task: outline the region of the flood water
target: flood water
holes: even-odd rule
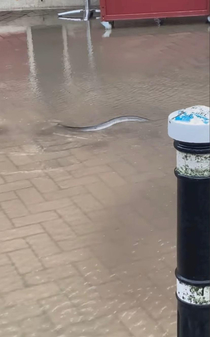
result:
[[[198,104],[209,105],[209,41],[208,26],[200,20],[171,20],[161,27],[157,27],[153,22],[121,23],[107,37],[99,21],[83,22],[59,21],[55,12],[0,13],[0,242],[0,337],[176,337],[176,310],[174,270],[176,266],[176,182],[173,172],[175,165],[175,151],[167,134],[167,117],[172,111]],[[72,126],[96,125],[117,116],[141,116],[149,120],[144,123],[123,123],[102,131],[92,133],[72,132],[57,126],[57,121]]]

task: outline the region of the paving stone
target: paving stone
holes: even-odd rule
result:
[[[105,183],[101,182],[95,182],[97,183],[89,184],[86,187],[91,194],[105,206],[107,207],[109,206],[113,206],[117,205],[122,202],[121,201],[117,196]]]
[[[142,336],[149,337],[147,336],[154,337],[160,337],[162,336],[162,332],[157,326],[155,323],[144,310],[140,309],[133,309],[120,314],[119,316],[121,320],[126,326],[133,335],[133,336],[138,337]]]
[[[115,172],[105,172],[107,173],[103,173],[99,174],[100,178],[110,187],[121,186],[127,183],[126,182],[126,181]]]
[[[2,325],[9,324],[13,324],[14,322],[21,321],[28,318],[32,319],[33,318],[37,316],[41,315],[43,310],[41,308],[36,302],[30,302],[30,301],[26,303],[20,303],[11,307],[9,307],[1,309],[0,314],[0,326]]]
[[[6,201],[1,203],[2,207],[7,214],[10,218],[15,218],[27,215],[28,214],[28,210],[27,209],[24,205],[20,200],[13,200],[11,201]]]
[[[13,228],[12,224],[11,222],[5,214],[1,211],[0,212],[0,231],[3,231]]]
[[[115,274],[111,274],[109,270],[103,266],[99,260],[95,258],[93,258],[86,261],[84,261],[75,263],[75,265],[80,272],[89,283],[93,285],[97,285],[108,282],[113,281],[115,281],[117,278]]]
[[[76,226],[86,223],[90,222],[89,218],[85,215],[83,211],[77,206],[73,204],[68,207],[59,209],[57,212],[63,219],[73,227]]]
[[[9,201],[17,198],[17,197],[14,192],[4,192],[6,193],[1,193],[0,196],[0,202],[5,201]]]
[[[0,249],[0,253],[5,253],[18,250],[21,249],[27,248],[28,246],[26,242],[22,239],[17,239],[9,241],[1,242]]]
[[[31,225],[39,223],[46,221],[48,221],[53,220],[58,218],[57,214],[54,212],[53,211],[49,212],[38,213],[31,215],[27,215],[27,216],[14,219],[13,222],[16,227],[27,226],[27,225]]]
[[[0,267],[1,276],[0,281],[0,294],[2,295],[6,293],[9,293],[17,289],[20,289],[24,287],[23,282],[21,278],[16,271],[14,267],[10,264],[3,266]]]
[[[19,326],[17,325],[12,324],[12,325],[10,324],[8,325],[7,325],[0,327],[0,336],[3,337],[7,336],[8,337],[23,337],[22,332]]]
[[[24,189],[17,191],[18,196],[20,197],[23,202],[27,205],[31,205],[39,203],[44,202],[44,199],[40,193],[34,188],[26,188],[28,189]]]
[[[0,254],[0,266],[8,264],[10,264],[10,261],[6,254]]]
[[[14,182],[6,184],[0,185],[0,193],[10,192],[11,191],[15,191],[21,189],[26,188],[31,186],[31,183],[30,182],[26,180],[21,180],[23,181]]]
[[[50,320],[47,315],[46,315],[42,313],[42,316],[30,318],[28,318],[24,320],[19,324],[21,328],[21,330],[24,334],[24,337],[32,337],[36,336],[43,337],[57,337],[58,335],[55,330],[55,329],[54,325],[50,322]]]
[[[64,198],[64,199],[55,200],[53,201],[49,201],[37,204],[38,205],[29,205],[28,208],[31,213],[36,213],[43,212],[60,209],[68,206],[72,204],[73,203],[69,200],[71,199]]]
[[[16,267],[20,274],[23,274],[38,270],[43,269],[42,265],[34,254],[31,249],[23,249],[18,251],[10,253],[9,254],[9,255]]]
[[[53,240],[47,234],[43,233],[44,234],[39,234],[26,238],[26,242],[30,245],[38,257],[44,257],[48,256],[53,255],[60,252],[60,250]]]
[[[44,197],[48,200],[50,201],[51,200],[63,199],[63,198],[76,196],[78,195],[82,195],[86,193],[87,192],[83,186],[75,186],[77,187],[73,187],[66,189],[65,189],[58,191],[55,193],[48,193],[44,194]]]
[[[0,237],[0,241],[12,240],[15,239],[30,236],[30,235],[42,233],[44,231],[43,228],[39,225],[31,225],[24,227],[15,229],[7,230],[2,232]]]
[[[56,184],[54,183],[52,179],[48,178],[35,178],[33,179],[32,180],[33,184],[35,185],[38,190],[42,193],[54,192],[58,190],[58,188]]]
[[[97,182],[99,180],[97,176],[91,175],[90,176],[79,178],[73,178],[63,181],[62,181],[58,183],[60,187],[64,189],[67,188],[78,186],[85,186],[92,183]]]
[[[36,285],[44,283],[53,282],[60,279],[68,278],[68,279],[72,277],[73,276],[77,276],[78,272],[75,267],[74,268],[71,264],[67,264],[69,265],[60,266],[39,271],[32,272],[25,275],[25,282],[29,285]]]
[[[89,259],[92,255],[89,249],[85,248],[86,249],[81,249],[70,251],[72,252],[67,252],[58,254],[43,258],[42,261],[46,268],[50,268],[62,265],[67,265],[74,262],[81,261]]]
[[[4,296],[5,305],[8,306],[12,306],[17,305],[23,303],[27,303],[31,301],[35,301],[55,295],[59,292],[59,288],[53,283],[48,283],[46,284],[40,285],[26,288],[14,291]]]
[[[54,240],[59,241],[71,239],[76,239],[76,236],[74,232],[62,219],[58,219],[58,220],[47,221],[47,222],[42,223],[42,225],[45,229],[50,235]]]
[[[77,204],[84,212],[90,212],[96,210],[102,209],[104,207],[90,194],[85,194],[83,195],[72,197],[72,199],[76,205]]]
[[[110,172],[111,170],[109,166],[103,165],[105,166],[101,165],[103,166],[99,166],[91,167],[89,168],[85,167],[79,170],[72,171],[72,175],[76,178],[80,178],[86,176],[92,175],[94,174],[98,174],[106,172]],[[87,154],[88,156],[88,153]]]

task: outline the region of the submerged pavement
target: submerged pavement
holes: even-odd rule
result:
[[[209,43],[208,26],[199,20],[171,20],[162,27],[158,27],[152,22],[118,23],[109,37],[105,37],[103,28],[98,21],[84,23],[59,21],[55,12],[0,13],[0,225],[0,337],[176,337],[176,310],[174,270],[176,266],[176,180],[173,174],[175,163],[175,151],[167,134],[167,117],[172,111],[197,104],[209,105]],[[74,133],[56,126],[56,121],[73,126],[82,126],[98,124],[112,118],[126,115],[148,118],[147,123],[126,123],[95,133]]]

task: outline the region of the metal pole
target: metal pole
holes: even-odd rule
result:
[[[84,21],[88,21],[90,17],[91,13],[90,8],[90,0],[85,0],[85,10]]]
[[[100,9],[91,9],[91,0],[84,0],[85,4],[85,9],[81,9],[68,11],[66,12],[58,13],[59,18],[63,20],[78,21],[89,21],[95,13],[100,13]],[[66,17],[66,15],[79,14],[83,14],[83,16],[82,18],[72,17]],[[99,19],[101,17],[95,16],[95,19]]]
[[[168,129],[169,135],[174,141],[174,145],[177,151],[177,166],[175,172],[178,179],[178,191],[177,258],[177,267],[176,271],[177,285],[178,315],[178,326],[177,337],[210,337],[210,125],[209,121],[210,115],[210,108],[203,106],[195,106],[190,108],[172,113],[169,117]]]

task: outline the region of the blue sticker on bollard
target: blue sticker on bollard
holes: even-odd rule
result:
[[[205,123],[203,124],[208,124],[209,122],[209,118],[206,117],[202,115],[196,114],[188,114],[184,111],[182,111],[179,115],[175,117],[175,119],[176,121],[189,122],[189,123],[194,120],[196,120],[196,122],[199,122],[197,119],[200,119],[200,122]]]

